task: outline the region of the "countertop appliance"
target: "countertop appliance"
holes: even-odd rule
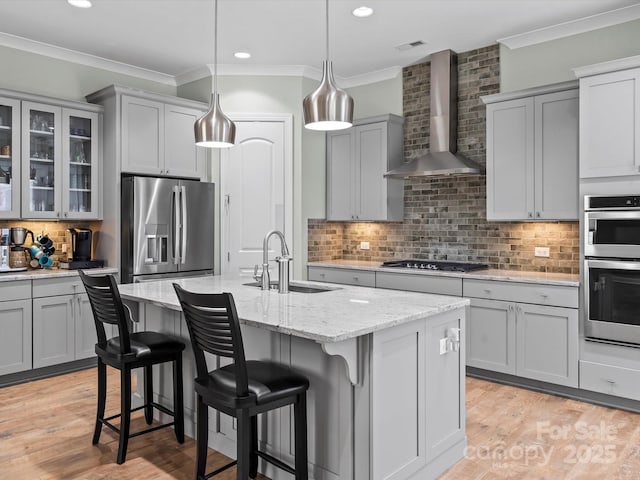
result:
[[[487,269],[488,265],[483,264],[456,262],[429,260],[422,260],[405,259],[401,260],[397,260],[387,261],[382,264],[382,267],[389,268],[406,268],[422,270],[461,272],[466,272]]]
[[[135,176],[124,176],[122,180],[122,194],[121,211],[122,224],[121,233],[121,282],[128,283],[171,277],[213,274],[214,262],[214,184],[182,179]]]
[[[25,252],[22,246],[18,247],[14,246],[12,248],[11,233],[12,229],[6,228],[2,228],[0,231],[0,272],[10,272],[23,271],[27,270]],[[18,264],[22,266],[16,266],[15,259],[19,259]],[[26,239],[26,233],[22,242]],[[10,253],[12,249],[15,250],[11,253]]]
[[[640,195],[608,196],[585,196],[584,231],[584,241],[585,267],[583,271],[584,279],[584,296],[585,306],[584,331],[586,339],[640,346],[640,274]]]
[[[87,261],[91,260],[92,244],[92,231],[87,228],[69,228],[68,230],[71,236],[72,254],[72,261]]]

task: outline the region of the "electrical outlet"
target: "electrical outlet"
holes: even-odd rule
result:
[[[441,338],[439,342],[439,354],[442,355],[447,353],[448,351],[448,338]]]
[[[361,243],[360,241],[360,249],[363,250],[368,250],[370,249],[370,245],[369,242],[362,241]]]
[[[549,257],[550,255],[550,251],[549,247],[535,247],[534,255],[537,257]]]
[[[67,253],[68,245],[66,244],[62,244],[62,253]]]

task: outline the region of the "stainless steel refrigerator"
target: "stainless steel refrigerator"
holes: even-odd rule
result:
[[[214,184],[190,180],[134,176],[123,176],[122,183],[121,215],[122,221],[121,236],[121,282],[128,283],[171,277],[212,274],[214,266]]]

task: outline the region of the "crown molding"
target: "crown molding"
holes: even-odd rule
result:
[[[574,74],[579,78],[606,73],[640,67],[640,55],[603,62],[597,64],[579,67],[573,69]]]
[[[0,45],[52,58],[95,68],[111,71],[117,73],[163,84],[172,86],[176,86],[176,81],[174,76],[115,61],[65,48],[51,45],[44,43],[5,33],[0,32]]]
[[[616,25],[639,19],[640,17],[640,4],[636,4],[607,12],[571,21],[525,33],[502,38],[497,40],[497,42],[511,49],[516,49],[546,42]]]
[[[322,78],[322,70],[313,67],[297,65],[281,65],[277,66],[257,65],[235,65],[226,64],[222,65],[218,65],[218,76],[292,76],[306,78],[318,81]],[[360,75],[349,77],[345,77],[335,76],[336,81],[341,88],[348,88],[378,82],[394,78],[401,74],[403,67],[396,66],[385,69]],[[205,78],[213,76],[213,65],[208,64],[175,76],[176,85],[179,86]]]
[[[344,88],[350,88],[358,86],[370,84],[395,78],[402,73],[402,67],[398,66],[396,66],[364,74],[348,77],[341,78],[339,81],[340,86]]]

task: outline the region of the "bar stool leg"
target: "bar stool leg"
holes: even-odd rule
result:
[[[196,406],[197,412],[196,439],[197,447],[196,470],[196,476],[197,480],[204,480],[207,457],[208,439],[208,406],[204,403],[201,395],[197,395]]]
[[[106,370],[106,366],[98,357],[97,364],[98,383],[97,388],[97,406],[96,421],[92,443],[94,446],[99,442],[102,426],[102,419],[104,419],[104,415],[106,399],[107,379]]]
[[[174,391],[174,430],[177,441],[181,444],[184,443],[184,418],[183,395],[182,357],[181,353],[179,353],[173,363]]]
[[[237,410],[237,473],[236,480],[246,480],[249,476],[250,453],[251,447],[251,422],[249,414],[247,410]]]
[[[307,422],[306,399],[306,392],[299,395],[294,407],[295,451],[295,480],[308,480],[307,449]]]
[[[148,365],[144,367],[144,401],[145,405],[144,412],[145,420],[148,425],[151,425],[153,418],[153,408],[152,404],[153,400],[153,372],[152,365]]]
[[[257,419],[257,415],[251,416],[251,441],[250,454],[249,477],[254,480],[257,475],[258,465],[258,457],[257,453],[258,447],[258,438]]]
[[[119,444],[117,458],[117,463],[121,464],[125,462],[129,436],[131,407],[131,369],[126,365],[121,371],[121,418]]]

